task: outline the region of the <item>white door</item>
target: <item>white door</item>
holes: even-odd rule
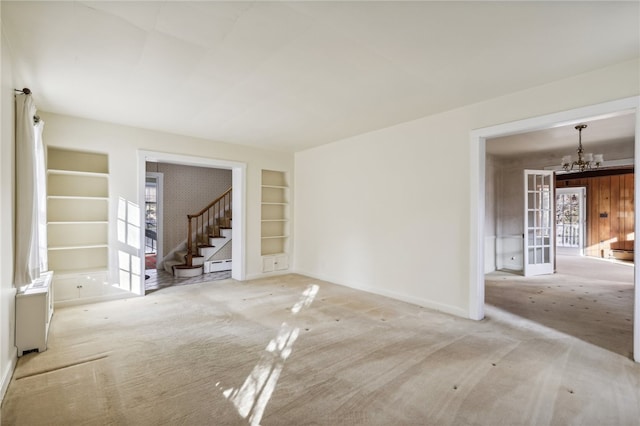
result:
[[[524,170],[524,181],[525,197],[524,204],[524,228],[525,232],[524,241],[524,275],[529,276],[553,273],[554,247],[553,213],[552,211],[554,195],[553,180],[553,171],[533,170]]]
[[[555,193],[556,235],[556,253],[564,255],[583,255],[583,251],[585,238],[585,214],[584,209],[586,194],[586,187],[570,187],[568,188],[557,188]]]

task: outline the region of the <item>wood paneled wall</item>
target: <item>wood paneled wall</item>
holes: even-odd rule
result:
[[[634,238],[634,172],[624,174],[557,180],[556,188],[573,187],[586,187],[586,238],[585,255],[590,256],[609,258],[611,249],[633,250]]]

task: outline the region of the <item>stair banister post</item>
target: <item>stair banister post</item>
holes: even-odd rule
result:
[[[192,230],[192,216],[187,214],[188,218],[188,229],[187,248],[186,263],[188,266],[192,266],[193,251]]]
[[[204,216],[203,214],[200,219],[200,244],[206,244],[204,240],[205,229],[205,225]]]

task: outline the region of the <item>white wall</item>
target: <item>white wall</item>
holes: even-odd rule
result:
[[[637,59],[553,83],[347,139],[295,154],[295,268],[298,272],[432,307],[463,316],[470,316],[470,246],[474,240],[470,230],[471,168],[472,151],[470,134],[472,130],[635,95],[639,93],[639,63]]]
[[[519,166],[514,168],[504,164],[504,162],[496,161],[496,183],[498,195],[496,201],[497,224],[496,233],[496,269],[503,270],[522,271],[524,267],[523,238],[524,228],[523,217],[524,219],[523,167]],[[536,169],[535,165],[529,165],[531,169]],[[545,163],[540,168],[549,165]]]
[[[40,116],[44,119],[45,125],[43,137],[46,144],[50,146],[105,153],[109,154],[110,174],[109,186],[110,208],[110,262],[111,282],[116,283],[118,279],[118,250],[132,255],[137,254],[135,250],[117,239],[117,227],[115,222],[119,199],[138,205],[138,150],[177,154],[184,156],[239,162],[247,164],[246,223],[246,272],[248,278],[261,275],[260,238],[260,190],[261,168],[280,170],[293,173],[293,154],[270,151],[159,132],[95,121],[62,115],[41,112]]]
[[[14,177],[14,87],[11,56],[3,33],[1,48],[1,74],[0,107],[1,122],[0,135],[0,277],[0,399],[3,397],[12,374],[17,357],[14,338],[15,298],[16,291],[13,285],[13,240],[14,204],[13,199]]]

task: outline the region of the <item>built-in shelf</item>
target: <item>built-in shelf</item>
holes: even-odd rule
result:
[[[108,200],[99,198],[48,198],[47,222],[99,222],[108,221]]]
[[[48,169],[47,172],[48,175],[64,175],[68,176],[89,177],[108,177],[107,173],[96,172],[82,171],[67,170],[55,169]]]
[[[57,195],[50,195],[46,197],[49,199],[71,200],[99,200],[108,201],[108,197],[94,196],[79,196]]]
[[[56,221],[47,222],[47,225],[66,225],[85,224],[108,224],[108,221]]]
[[[49,251],[68,250],[88,249],[99,248],[104,248],[109,246],[106,244],[100,244],[90,245],[86,244],[88,245],[65,246],[49,246],[48,249]]]
[[[78,273],[85,270],[106,271],[108,267],[108,247],[104,246],[100,247],[85,247],[70,248],[65,250],[48,250],[49,268],[55,270],[56,276],[60,276],[66,273]]]
[[[276,253],[267,256],[263,256],[263,272],[275,272],[284,271],[289,268],[289,258],[288,254],[284,253]]]
[[[55,147],[49,147],[47,154],[47,162],[48,170],[61,171],[68,171],[73,173],[84,172],[95,174],[103,174],[108,175],[109,171],[108,156],[101,153],[87,152]]]
[[[62,277],[68,276],[70,275],[74,276],[79,275],[86,275],[99,273],[100,274],[106,274],[106,266],[98,266],[100,267],[89,268],[67,269],[60,269],[55,273],[58,274]]]
[[[275,270],[275,265],[279,264],[281,268],[286,265],[284,269],[288,268],[288,254],[289,212],[289,194],[288,177],[286,172],[269,170],[262,170],[261,199],[261,254],[264,256],[263,261],[263,272],[270,272]],[[275,261],[275,256],[279,256],[279,263]],[[286,262],[282,256],[286,256]]]
[[[47,227],[49,268],[58,275],[80,273],[89,273],[108,270],[108,227],[109,175],[108,158],[106,154],[79,151],[53,147],[48,147],[47,154],[48,173],[47,178]]]

